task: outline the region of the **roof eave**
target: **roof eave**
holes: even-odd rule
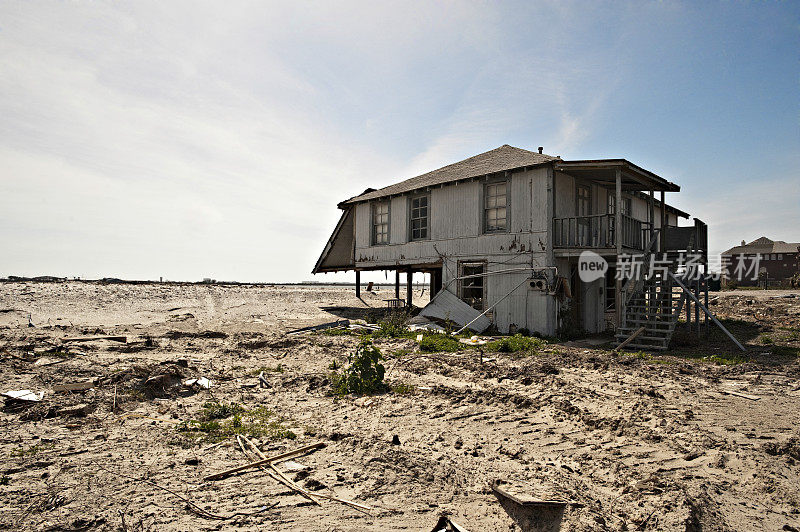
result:
[[[560,160],[553,160],[540,163],[520,166],[489,173],[469,176],[455,180],[445,182],[421,187],[398,193],[390,193],[382,196],[360,199],[364,194],[345,200],[336,205],[341,209],[345,209],[352,205],[379,199],[386,199],[394,197],[415,194],[423,191],[455,184],[493,177],[498,175],[533,169],[551,165]],[[379,188],[376,192],[380,192]]]

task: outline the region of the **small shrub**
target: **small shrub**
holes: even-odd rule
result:
[[[351,393],[362,395],[376,393],[385,389],[384,379],[385,369],[381,362],[384,358],[378,348],[373,345],[371,340],[363,339],[354,352],[348,356],[348,366],[343,369],[341,373],[333,373],[330,378],[334,392],[339,395],[345,395]]]
[[[406,327],[409,317],[408,313],[404,312],[394,312],[382,320],[380,320],[378,324],[380,329],[373,334],[373,336],[381,337],[398,338],[406,337],[410,334]]]
[[[762,334],[759,339],[762,344],[772,344],[773,340],[770,336],[766,334]]]

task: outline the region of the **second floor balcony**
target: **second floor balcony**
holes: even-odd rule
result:
[[[621,215],[621,227],[619,232],[615,226],[615,214],[609,214],[554,218],[554,248],[580,248],[587,249],[596,248],[617,249],[617,238],[621,238],[622,247],[631,250],[642,250],[649,240],[650,224],[634,218],[626,214]]]

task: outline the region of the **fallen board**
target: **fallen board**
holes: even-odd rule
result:
[[[74,337],[63,338],[61,342],[83,342],[101,340],[107,340],[120,342],[127,343],[127,336],[104,336],[96,336]]]

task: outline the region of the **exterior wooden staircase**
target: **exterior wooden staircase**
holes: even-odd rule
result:
[[[681,288],[676,291],[668,273],[656,270],[653,276],[646,280],[642,284],[640,289],[631,294],[630,299],[626,302],[622,326],[616,329],[616,337],[619,345],[635,333],[639,333],[624,347],[651,350],[663,350],[667,348],[674,332],[682,308],[686,299],[686,294]]]

